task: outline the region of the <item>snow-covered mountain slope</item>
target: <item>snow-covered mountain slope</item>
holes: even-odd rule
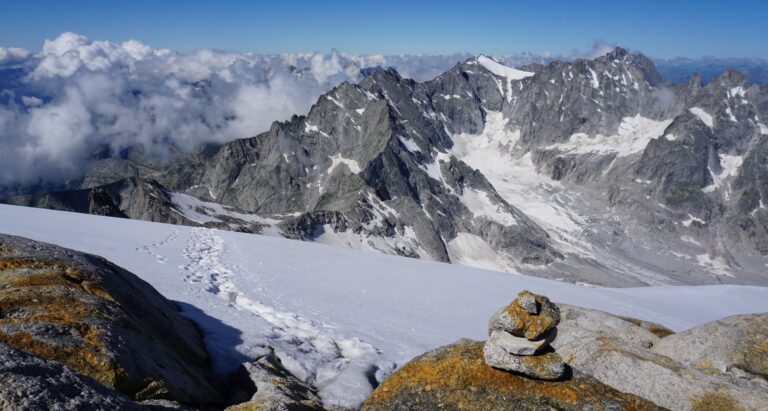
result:
[[[432,80],[421,83],[405,78],[393,69],[374,70],[356,84],[346,82],[321,95],[305,117],[297,115],[284,122],[274,122],[268,132],[216,146],[207,146],[166,166],[150,167],[131,157],[94,162],[79,190],[5,199],[11,203],[159,221],[265,233],[368,250],[585,283],[618,286],[738,283],[768,285],[768,200],[767,156],[768,88],[746,84],[745,76],[730,70],[703,87],[697,79],[682,85],[664,85],[650,58],[618,48],[593,60],[560,61],[519,71],[485,56],[468,59]]]
[[[287,368],[298,376],[317,385],[325,402],[356,406],[390,370],[430,348],[464,337],[483,339],[486,335],[486,319],[500,306],[508,303],[522,288],[544,294],[559,302],[594,308],[656,322],[678,330],[734,314],[768,311],[768,288],[735,285],[631,288],[615,289],[571,284],[526,276],[366,252],[266,236],[12,206],[0,205],[0,232],[26,237],[100,255],[137,274],[169,298],[178,301],[185,314],[200,324],[218,371],[228,371],[246,358],[263,351],[265,343],[274,346]]]

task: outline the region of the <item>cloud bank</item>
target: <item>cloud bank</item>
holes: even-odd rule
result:
[[[153,48],[134,40],[118,44],[106,41],[94,41],[73,33],[64,33],[52,40],[46,40],[40,52],[34,53],[15,48],[0,48],[0,184],[27,184],[74,179],[82,175],[89,159],[97,152],[115,156],[126,148],[141,145],[149,155],[167,159],[172,153],[195,150],[202,143],[218,143],[255,135],[268,129],[272,121],[288,119],[291,115],[306,113],[319,95],[342,82],[359,80],[361,68],[380,65],[402,66],[404,75],[422,80],[435,75],[468,56],[439,56],[425,60],[417,56],[360,56],[334,52],[326,54],[262,55],[205,50],[183,53]]]

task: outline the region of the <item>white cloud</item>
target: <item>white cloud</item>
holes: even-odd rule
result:
[[[616,45],[605,41],[601,39],[595,40],[590,50],[582,51],[577,49],[573,50],[570,57],[572,58],[576,58],[593,59],[604,55],[612,51],[616,46]]]
[[[23,96],[22,95],[21,100],[24,105],[28,107],[35,107],[39,106],[43,104],[43,100],[39,98],[32,96]]]
[[[21,48],[6,48],[0,47],[0,64],[13,63],[26,58],[30,55],[29,51]]]

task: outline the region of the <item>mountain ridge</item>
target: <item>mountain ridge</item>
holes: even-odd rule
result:
[[[650,58],[618,48],[597,59],[555,62],[507,77],[484,56],[468,59],[432,80],[420,83],[402,78],[394,69],[375,70],[357,84],[345,82],[320,97],[307,114],[272,124],[270,130],[255,137],[233,141],[203,154],[191,155],[144,177],[155,179],[169,192],[184,193],[264,218],[281,220],[278,231],[290,238],[330,242],[352,247],[504,270],[512,266],[540,276],[613,285],[739,282],[764,283],[767,217],[762,200],[768,191],[759,165],[765,149],[766,87],[748,86],[744,76],[730,70],[703,87],[695,78],[685,85],[664,85]],[[668,255],[655,259],[655,251]],[[96,165],[95,174],[106,173]]]

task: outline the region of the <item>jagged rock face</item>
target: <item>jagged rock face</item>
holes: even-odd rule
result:
[[[561,381],[540,381],[495,369],[485,364],[483,360],[483,343],[469,340],[462,340],[454,344],[436,349],[416,358],[393,373],[376,389],[363,406],[362,410],[424,410],[455,409],[478,410],[581,410],[585,409],[602,410],[653,410],[662,409],[647,400],[615,390],[582,373],[574,372],[569,379]]]
[[[154,399],[170,399],[193,404],[215,403],[221,400],[200,334],[192,322],[179,314],[177,307],[136,276],[100,258],[55,246],[3,234],[0,238],[0,342],[34,355],[61,363],[76,371],[137,400]]]
[[[295,411],[314,410],[318,411],[323,409],[315,388],[310,385],[299,380],[289,373],[282,365],[279,358],[271,351],[267,354],[251,362],[243,364],[231,377],[230,392],[230,402],[237,404],[225,409],[227,411]]]
[[[485,266],[502,269],[549,262],[573,276],[607,284],[700,283],[734,281],[727,276],[734,271],[747,283],[766,281],[760,273],[768,243],[768,216],[762,196],[767,194],[765,162],[765,87],[747,87],[742,76],[729,71],[703,88],[696,78],[681,86],[664,86],[651,61],[644,57],[620,49],[596,59],[554,63],[526,72],[504,67],[482,56],[460,64],[433,80],[421,84],[401,78],[391,70],[378,70],[357,85],[343,84],[322,97],[306,117],[296,117],[286,123],[275,123],[269,132],[256,137],[227,144],[205,164],[198,180],[176,172],[170,179],[189,183],[172,187],[240,209],[267,214],[305,214],[286,218],[285,231],[293,238],[313,239],[340,230],[354,238],[349,245],[411,256],[472,264],[472,259],[505,261]],[[569,199],[555,198],[555,214],[569,208],[578,232],[540,218],[530,219],[515,205],[538,188],[515,183],[519,173],[540,173],[536,184],[544,188],[541,201],[552,194],[553,183]],[[623,262],[600,267],[603,253]],[[642,251],[643,244],[665,244],[657,250]],[[582,220],[598,218],[597,226],[586,227]],[[525,271],[560,278],[556,272]],[[526,161],[533,164],[523,169],[511,165]],[[330,224],[325,217],[328,212],[337,213]],[[649,259],[654,251],[668,256]],[[495,157],[485,159],[478,147]]]
[[[758,318],[750,318],[751,327],[744,327],[746,320],[733,329],[723,328],[714,333],[705,333],[717,327],[717,322],[678,334],[669,334],[665,331],[658,333],[666,337],[660,338],[651,330],[664,330],[659,326],[644,324],[640,320],[624,319],[599,311],[565,305],[561,305],[562,320],[558,327],[558,334],[552,345],[574,369],[590,375],[604,383],[624,392],[632,393],[674,410],[723,409],[742,409],[757,410],[764,409],[768,385],[762,380],[735,373],[722,373],[711,368],[701,369],[696,366],[709,357],[712,365],[721,360],[737,362],[737,353],[725,349],[732,338],[741,339],[739,332],[726,336],[726,330],[764,329]],[[759,359],[761,349],[758,342],[748,349],[750,360]],[[715,347],[724,347],[719,352]],[[741,321],[733,320],[733,325]]]
[[[504,109],[505,114],[510,120],[510,126],[521,129],[520,146],[532,149],[545,147],[552,144],[565,142],[574,134],[581,133],[592,136],[599,134],[610,135],[616,132],[624,117],[633,117],[638,114],[651,119],[663,119],[673,107],[660,101],[662,97],[655,87],[661,83],[661,78],[650,60],[641,55],[631,55],[620,48],[594,60],[582,60],[554,63],[538,70],[534,76],[524,80],[515,87],[511,87],[507,99],[509,103]]]
[[[0,409],[9,410],[79,410],[83,411],[142,410],[146,409],[132,402],[127,396],[106,388],[94,380],[77,374],[61,364],[33,356],[0,343]]]
[[[341,213],[345,230],[360,236],[378,238],[392,243],[387,251],[444,261],[451,260],[450,242],[464,232],[478,238],[514,261],[536,264],[547,264],[560,256],[549,244],[546,233],[498,195],[491,184],[479,173],[445,152],[452,143],[433,104],[436,98],[433,84],[422,85],[402,78],[392,70],[376,72],[357,85],[345,83],[322,97],[306,117],[295,117],[287,123],[275,123],[269,132],[256,137],[227,144],[205,165],[205,171],[188,192],[247,211],[275,215],[329,212]],[[306,239],[312,239],[316,226],[301,230]],[[295,233],[297,224],[288,218],[284,226]],[[303,225],[315,219],[300,215]],[[476,119],[482,127],[482,117]],[[468,110],[462,106],[455,111]]]
[[[464,61],[431,81],[420,83],[404,79],[391,69],[372,70],[359,84],[344,83],[322,96],[306,116],[296,116],[255,137],[204,148],[167,166],[142,160],[138,152],[119,160],[103,160],[94,165],[82,187],[105,189],[109,179],[154,179],[163,185],[156,202],[147,195],[109,196],[121,213],[131,218],[259,232],[262,226],[247,218],[194,219],[184,212],[172,194],[183,193],[275,221],[276,232],[290,238],[330,242],[356,248],[612,286],[682,283],[695,284],[730,282],[766,285],[765,266],[768,244],[768,86],[747,85],[744,76],[731,70],[703,86],[695,75],[686,85],[665,85],[649,58],[618,49],[596,59],[531,66],[527,72],[503,66],[484,56]],[[16,203],[115,215],[118,211],[95,192],[89,200],[80,192],[77,207],[56,196],[42,200],[17,199]],[[548,265],[543,270],[530,265]]]
[[[165,189],[155,181],[136,177],[123,179],[104,185],[83,189],[34,195],[19,196],[10,198],[7,202],[11,204],[37,207],[52,208],[64,211],[70,211],[114,217],[128,218],[175,224],[196,225],[178,213],[173,211],[171,199]]]

